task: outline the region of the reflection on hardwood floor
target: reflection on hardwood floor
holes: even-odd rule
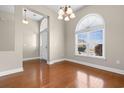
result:
[[[65,61],[51,65],[46,64],[46,62],[45,61],[37,60],[33,60],[31,61],[24,62],[24,72],[17,73],[1,77],[0,78],[0,87],[3,87],[8,88],[6,87],[15,88],[15,87],[22,88],[37,88],[35,87],[40,88],[40,87],[45,88],[83,88],[98,87],[96,88],[103,87],[124,87],[124,75],[117,74],[101,70],[78,64]]]

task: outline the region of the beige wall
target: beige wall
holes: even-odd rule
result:
[[[49,53],[49,59],[50,61],[60,59],[64,57],[64,22],[58,20],[57,17],[57,13],[55,13],[52,11],[48,9],[43,6],[16,6],[15,11],[15,49],[12,51],[8,51],[4,52],[0,51],[0,74],[5,71],[9,70],[9,71],[13,69],[22,68],[23,60],[23,31],[26,29],[23,27],[22,20],[22,8],[27,7],[33,10],[35,10],[42,14],[42,13],[48,16],[49,16],[49,48],[50,46]]]
[[[66,35],[65,42],[65,57],[71,59],[88,63],[100,65],[108,67],[120,69],[124,70],[124,56],[123,58],[124,52],[124,43],[123,45],[124,39],[124,11],[124,6],[88,6],[83,9],[82,9],[77,12],[76,13],[76,18],[70,21],[65,23],[65,37]],[[86,57],[80,56],[76,56],[74,55],[75,41],[74,35],[75,31],[76,25],[80,19],[90,13],[95,13],[99,14],[104,18],[105,22],[106,29],[105,32],[105,51],[106,59],[101,59]],[[120,64],[115,63],[117,62],[115,61],[120,60]]]
[[[39,54],[39,44],[40,40],[39,42],[39,36],[40,26],[38,21],[28,20],[29,22],[29,24],[25,25],[27,24],[23,24],[23,29],[24,27],[23,32],[23,57],[24,59],[29,58],[33,58],[41,56]]]
[[[14,13],[12,12],[0,11],[0,51],[13,51],[14,49],[14,42],[15,44],[14,39],[15,39],[14,36],[15,33],[14,32],[15,25],[14,20],[15,22],[14,17]]]
[[[19,7],[15,7],[15,27],[14,34],[15,32],[14,39],[15,44],[14,45],[15,49],[10,51],[0,51],[0,76],[1,74],[1,73],[5,71],[9,71],[14,69],[18,69],[21,70],[22,68],[22,63],[23,55],[22,57],[23,48],[22,50],[23,46],[22,48],[23,36],[22,30],[21,23],[22,25],[21,20],[22,20],[21,15],[22,15],[20,11],[22,11]],[[11,31],[10,29],[9,31]]]

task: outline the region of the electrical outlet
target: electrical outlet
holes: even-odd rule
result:
[[[120,60],[116,60],[116,64],[120,64]]]

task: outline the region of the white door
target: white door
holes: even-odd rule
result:
[[[41,59],[49,60],[48,59],[48,31],[46,30],[41,32],[40,33],[40,55]]]

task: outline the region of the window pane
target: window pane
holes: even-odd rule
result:
[[[87,52],[87,33],[85,32],[83,33],[77,33],[77,46],[78,54],[83,55],[88,55],[86,54]]]
[[[98,56],[102,56],[103,55],[102,51],[103,41],[103,31],[101,30],[97,30],[99,31],[95,31],[89,32],[89,41],[88,39],[89,43],[89,55]]]

